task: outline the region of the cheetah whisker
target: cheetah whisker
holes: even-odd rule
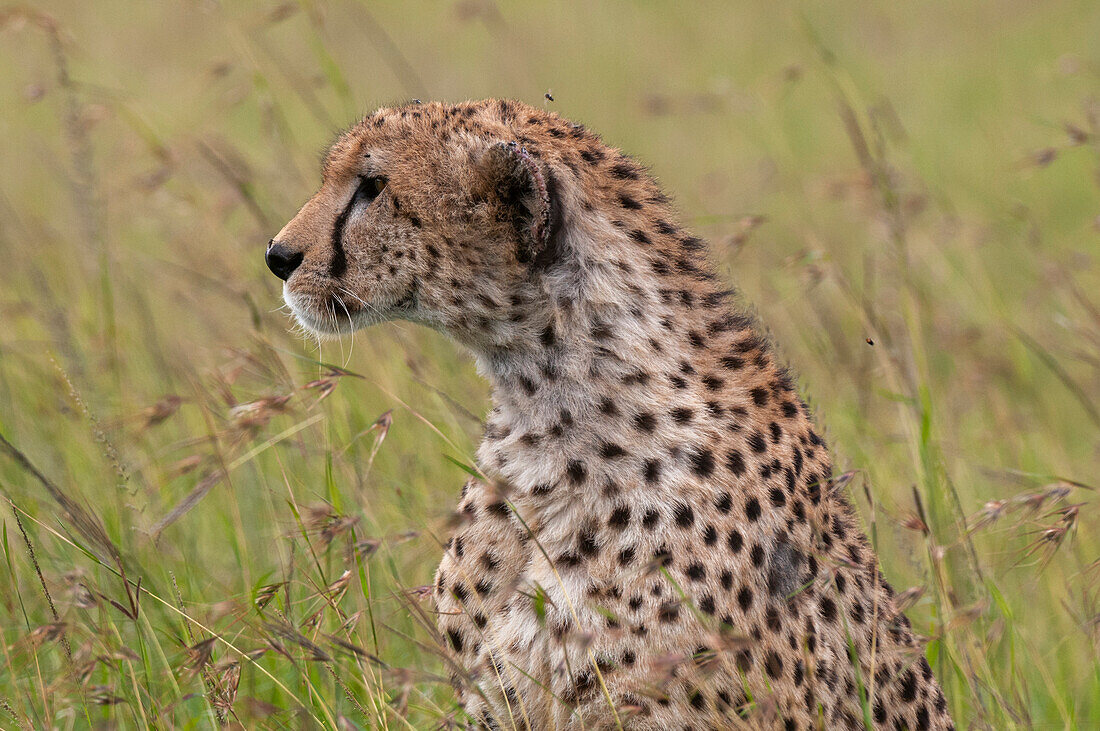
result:
[[[353,327],[354,321],[344,301],[343,301],[338,295],[332,294],[333,298],[344,310],[348,320],[349,327]],[[353,334],[349,337],[350,343],[348,355],[343,364],[345,368],[350,364],[354,351],[355,339]],[[341,332],[340,340],[342,351],[343,335]]]

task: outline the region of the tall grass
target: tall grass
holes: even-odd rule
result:
[[[440,336],[400,322],[322,347],[289,335],[276,281],[262,267],[263,245],[318,183],[317,154],[341,127],[380,103],[405,98],[520,97],[582,120],[650,165],[778,340],[816,410],[889,578],[901,593],[960,723],[977,728],[1100,728],[1100,528],[1094,491],[1100,446],[1100,124],[1100,10],[1091,2],[929,2],[916,9],[856,2],[735,4],[531,3],[135,4],[109,1],[0,9],[0,461],[0,727],[442,728],[462,721],[446,680],[454,668],[436,633],[427,588],[451,523],[450,511],[477,441],[487,393],[468,360]]]

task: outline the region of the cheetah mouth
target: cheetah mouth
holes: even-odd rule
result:
[[[397,319],[412,319],[417,303],[415,290],[411,290],[392,303],[369,303],[348,290],[331,292],[327,295],[308,295],[294,292],[284,285],[284,299],[298,324],[306,331],[314,336],[327,337],[346,335],[370,326]]]

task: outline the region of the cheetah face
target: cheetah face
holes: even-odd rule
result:
[[[301,326],[318,335],[336,335],[397,318],[429,324],[473,345],[478,340],[506,342],[510,325],[508,306],[533,286],[534,262],[550,235],[551,174],[545,162],[512,141],[516,131],[475,103],[458,107],[430,104],[377,112],[346,132],[327,152],[321,188],[269,244],[265,258],[272,271],[284,281],[284,298]]]

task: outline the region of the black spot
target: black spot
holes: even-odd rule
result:
[[[706,573],[705,567],[700,562],[694,562],[689,565],[685,572],[689,579],[696,581],[700,581],[705,579]]]
[[[663,623],[669,623],[673,622],[678,618],[680,610],[680,605],[679,601],[670,601],[664,603],[659,607],[658,614],[658,620]]]
[[[704,544],[708,546],[713,546],[717,541],[718,533],[714,525],[707,525],[704,531],[703,540],[704,538]]]
[[[694,412],[690,408],[678,407],[673,409],[670,413],[674,421],[680,424],[684,424],[688,422],[692,419]],[[673,378],[678,380],[686,386],[686,382],[678,376],[673,376]]]
[[[657,523],[660,516],[658,511],[653,508],[649,508],[645,513],[642,520],[643,527],[651,530]]]
[[[822,597],[819,607],[822,618],[830,622],[834,622],[836,618],[836,606],[833,600],[828,597]]]
[[[901,677],[901,700],[907,703],[911,703],[915,700],[917,691],[917,683],[915,674],[910,670],[906,670]]]
[[[722,495],[717,498],[715,504],[717,510],[723,514],[728,514],[732,507],[732,499],[729,493],[722,493]]]
[[[713,596],[707,595],[702,598],[699,604],[699,609],[709,615],[713,615],[715,611],[715,602]]]
[[[678,503],[674,509],[674,513],[676,524],[682,528],[688,528],[693,524],[695,518],[693,509],[688,505],[684,503]]]
[[[708,389],[712,391],[719,390],[724,384],[723,380],[712,375],[707,375],[702,378],[703,385]]]
[[[769,394],[767,390],[763,388],[758,387],[752,389],[750,393],[754,403],[758,406],[764,406],[767,402]]]
[[[747,586],[743,586],[739,592],[737,598],[738,604],[742,611],[745,612],[751,607],[753,600],[753,591]]]
[[[754,544],[751,550],[751,554],[750,555],[753,566],[758,567],[763,565],[765,558],[765,550],[758,544]]]
[[[451,629],[446,632],[450,644],[453,650],[457,652],[461,652],[464,645],[463,637],[460,631],[456,629]]]
[[[584,463],[578,460],[571,460],[567,466],[567,473],[570,480],[573,484],[578,485],[585,480],[587,472]]]
[[[495,572],[500,566],[500,559],[487,551],[482,554],[481,562],[487,572]]]
[[[761,512],[761,507],[758,499],[754,497],[748,500],[745,509],[745,514],[749,521],[754,522],[759,519]]]
[[[634,423],[637,429],[647,433],[651,433],[654,431],[656,424],[656,418],[652,413],[646,412],[638,413],[634,418]]]
[[[618,557],[619,564],[622,566],[626,566],[630,564],[634,561],[636,554],[634,546],[630,546],[621,550]]]
[[[765,661],[765,668],[768,675],[773,679],[778,678],[781,676],[783,669],[783,664],[782,660],[776,652],[771,651],[767,653]]]
[[[557,559],[557,563],[564,568],[571,568],[580,565],[581,561],[581,557],[575,553],[570,552],[562,555]]]
[[[610,174],[615,177],[620,179],[637,180],[639,176],[638,172],[634,165],[626,160],[612,165],[609,169]]]
[[[771,501],[775,506],[780,507],[786,504],[786,498],[783,492],[780,488],[772,488],[769,493],[769,497]]]
[[[588,557],[592,557],[600,551],[594,533],[590,531],[583,531],[578,537],[578,550],[584,555]]]
[[[726,356],[721,359],[720,362],[723,367],[730,370],[740,370],[744,365],[744,361],[742,358],[735,356]]]
[[[655,459],[650,459],[645,462],[643,474],[647,483],[652,484],[656,482],[660,479],[661,465],[660,461]]]
[[[736,450],[732,450],[727,455],[727,465],[731,472],[736,476],[740,476],[744,474],[746,470],[746,465],[742,454]]]
[[[807,491],[813,504],[816,505],[820,503],[821,495],[821,484],[825,477],[819,477],[811,473],[809,474],[806,482],[807,486]],[[825,537],[829,537],[827,533]]]
[[[608,525],[617,529],[621,530],[628,526],[631,515],[630,507],[624,505],[617,508],[613,511],[608,521]]]
[[[736,530],[732,530],[729,535],[727,541],[730,551],[735,554],[740,552],[743,546],[744,541],[740,532]]]
[[[613,334],[611,328],[607,325],[603,323],[597,323],[591,329],[590,334],[593,339],[599,341],[610,339]]]
[[[766,449],[766,442],[763,436],[760,432],[753,432],[749,438],[749,445],[752,450],[757,453],[763,453]]]
[[[626,451],[622,447],[617,444],[611,443],[604,443],[600,449],[600,456],[606,459],[618,458],[626,455]]]
[[[632,210],[638,210],[642,208],[642,205],[635,199],[625,194],[619,194],[618,199],[620,204],[625,208]]]
[[[691,455],[692,470],[699,477],[708,477],[714,472],[714,458],[712,452],[706,449],[700,449]]]
[[[768,589],[771,594],[777,597],[787,597],[793,594],[800,586],[800,576],[803,562],[805,558],[803,554],[791,545],[789,541],[781,540],[772,551],[768,561],[767,578]]]

